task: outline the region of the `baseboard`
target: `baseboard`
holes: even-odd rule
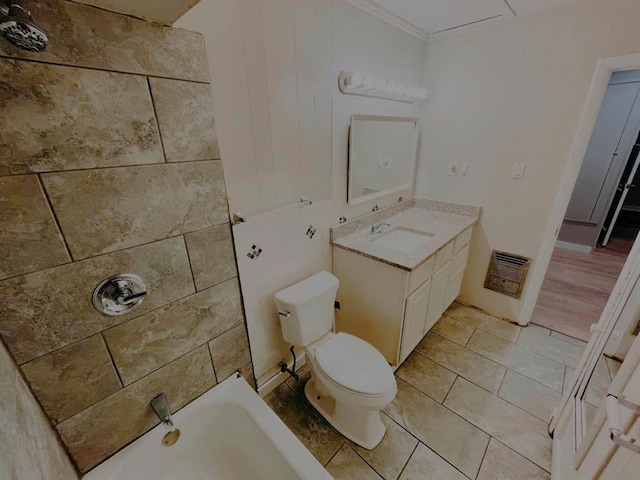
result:
[[[576,251],[584,253],[591,253],[594,249],[588,245],[584,245],[556,240],[556,246],[560,248]]]
[[[270,393],[282,383],[290,377],[289,373],[285,372],[280,372],[270,378],[258,387],[258,394],[263,398]],[[305,352],[303,351],[298,355],[296,363],[296,369],[298,370],[305,365]],[[288,368],[292,368],[293,364],[292,360],[287,363]]]

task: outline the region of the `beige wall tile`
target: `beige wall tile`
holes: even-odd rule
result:
[[[185,235],[185,239],[188,250],[191,266],[197,290],[202,290],[237,276],[238,272],[235,260],[235,254],[230,224],[190,233]]]
[[[209,346],[217,379],[221,381],[251,361],[251,358],[247,334],[245,325],[242,323],[209,342]]]
[[[103,334],[124,385],[128,385],[198,346],[203,344],[243,322],[243,317],[239,286],[236,278],[228,281],[121,324],[104,332]],[[250,358],[244,358],[239,367],[248,362]]]
[[[466,344],[473,333],[474,327],[458,321],[445,315],[443,315],[432,328],[431,331],[443,337],[453,341],[463,346]]]
[[[497,395],[502,398],[537,417],[544,421],[548,421],[554,408],[559,405],[562,399],[561,393],[515,372],[511,370],[507,370],[504,380]]]
[[[20,61],[0,60],[0,75],[3,79],[3,88],[8,89],[0,101],[0,122],[3,132],[3,139],[0,143],[0,174],[40,172],[163,162],[162,148],[147,82],[145,77]]]
[[[215,127],[211,89],[209,85],[173,80],[151,78],[149,79],[167,162],[220,159],[220,155]]]
[[[44,174],[42,179],[74,259],[80,259],[214,226],[229,221],[221,161],[169,164]]]
[[[423,480],[427,479],[450,480],[467,480],[467,477],[461,473],[435,453],[423,444],[419,444],[403,471],[399,480]]]
[[[0,239],[0,279],[53,267],[71,261],[36,175],[0,177],[0,223],[1,227]],[[2,108],[0,108],[0,118],[2,115]]]
[[[315,457],[322,465],[326,465],[344,443],[343,438],[330,426],[326,420],[309,405],[305,398],[298,395],[286,385],[282,384],[264,398],[267,403],[287,426]]]
[[[6,299],[0,303],[0,333],[17,362],[21,364],[99,332],[107,328],[191,294],[195,291],[189,267],[186,249],[182,238],[178,237],[42,271],[0,282],[0,298]],[[129,272],[142,276],[150,293],[140,308],[129,314],[121,316],[107,316],[96,311],[91,302],[93,290],[101,281],[110,276]]]
[[[480,355],[436,334],[429,332],[416,348],[416,351],[435,361],[435,362],[496,394],[505,374],[506,368]]]
[[[489,439],[488,435],[448,409],[402,380],[398,379],[398,392],[395,399],[385,410],[387,414],[421,441],[443,458],[471,478],[474,478],[478,471]]]
[[[550,480],[550,474],[525,458],[493,438],[490,441],[479,475],[476,480],[493,480],[498,479],[521,480]]]
[[[417,352],[413,352],[396,372],[396,375],[428,395],[432,398],[441,403],[447,394],[457,375],[429,359]]]
[[[444,403],[444,405],[479,428],[488,433],[541,467],[549,471],[551,466],[551,446],[552,442],[547,430],[547,423],[512,405],[464,379],[459,377],[454,384]]]
[[[411,435],[388,416],[382,413],[381,418],[386,428],[386,433],[382,440],[374,450],[367,450],[351,442],[348,443],[358,454],[364,460],[382,476],[386,479],[397,479],[399,475],[418,443],[417,439]]]
[[[55,0],[35,0],[29,3],[29,8],[37,22],[47,33],[51,41],[47,49],[39,54],[20,50],[5,42],[0,43],[0,55],[46,62],[89,67],[99,69],[145,74],[207,82],[209,78],[203,39],[201,35],[183,30],[170,28],[67,1]]]
[[[518,326],[496,317],[488,314],[477,308],[457,303],[454,303],[444,314],[473,327],[489,332],[496,336],[511,342],[515,343],[522,328]]]
[[[2,410],[0,417],[0,478],[11,478],[13,467],[14,448],[21,448],[14,442],[13,433],[14,425],[16,421],[16,410],[17,406],[16,389],[16,378],[17,370],[11,357],[0,339],[0,403]]]
[[[350,480],[354,479],[365,480],[383,480],[361,457],[359,457],[346,443],[331,460],[327,465],[326,468],[330,475],[336,480]]]
[[[22,370],[32,390],[54,425],[77,413],[122,388],[121,384],[101,335],[95,335],[86,339],[31,361],[22,366]]]
[[[216,384],[208,348],[204,345],[183,356],[144,378],[125,388],[61,423],[56,427],[80,470],[85,472],[158,423],[159,420],[149,405],[150,400],[159,393],[165,393],[173,413],[212,387]]]
[[[564,369],[562,364],[521,346],[514,344],[477,329],[467,344],[467,348],[496,362],[560,392],[562,388],[564,373]]]

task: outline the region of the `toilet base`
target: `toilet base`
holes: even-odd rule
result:
[[[352,408],[347,405],[338,402],[330,396],[321,394],[316,387],[314,377],[307,381],[304,389],[306,398],[317,411],[337,430],[344,436],[350,440],[368,450],[373,450],[381,441],[385,435],[386,429],[380,418],[380,411],[374,410],[361,410]]]

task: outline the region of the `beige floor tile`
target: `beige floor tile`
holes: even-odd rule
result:
[[[462,376],[476,384],[496,394],[505,375],[506,368],[478,354],[451,341],[430,332],[417,347],[416,351],[448,369]]]
[[[454,303],[444,314],[478,329],[483,330],[508,341],[515,343],[522,328],[499,318],[488,314],[479,309],[457,303]]]
[[[613,380],[617,374],[620,368],[621,364],[622,363],[618,360],[613,358],[607,357],[606,358],[606,363],[608,367],[609,373],[611,380]]]
[[[573,378],[575,374],[575,369],[574,369],[570,367],[565,367],[565,372],[564,376],[563,383],[562,393],[565,394],[571,386],[573,383]]]
[[[465,480],[468,478],[427,447],[420,443],[414,452],[398,480],[423,480],[427,479],[440,480]]]
[[[479,475],[476,480],[545,480],[550,479],[550,474],[495,439],[491,438]]]
[[[411,435],[387,415],[382,414],[381,418],[387,429],[385,436],[380,444],[373,450],[367,450],[351,442],[348,443],[359,455],[385,479],[397,479],[399,475],[418,443],[417,439]]]
[[[548,421],[551,415],[553,408],[560,404],[562,398],[562,394],[533,380],[519,374],[508,369],[499,391],[498,396],[539,418],[544,421]]]
[[[330,426],[326,420],[309,405],[306,401],[285,385],[280,385],[264,399],[274,411],[287,426],[320,462],[325,465],[343,445],[343,438]]]
[[[520,345],[516,345],[482,331],[476,330],[468,343],[467,348],[517,372],[561,392],[564,376],[564,365],[548,358]]]
[[[519,337],[517,344],[536,352],[546,357],[568,366],[576,367],[584,351],[584,345],[580,346],[557,337],[544,334],[538,332],[524,329]]]
[[[612,380],[607,363],[607,356],[602,355],[597,364],[594,373],[598,376],[608,380]]]
[[[444,399],[457,376],[456,374],[438,364],[422,355],[414,351],[396,372],[397,377],[401,378],[428,395],[437,401],[441,403]]]
[[[402,380],[398,379],[398,392],[395,399],[385,410],[387,414],[431,449],[469,477],[474,478],[478,471],[489,439],[488,435],[470,423]]]
[[[529,323],[525,328],[524,326],[525,329],[535,331],[549,335],[551,334],[551,330],[545,327],[531,323]]]
[[[474,327],[444,315],[443,315],[439,321],[432,327],[431,331],[438,334],[463,346],[466,344],[473,333]]]
[[[516,407],[460,377],[458,377],[445,401],[444,405],[476,426],[502,442],[511,448],[546,470],[550,470],[552,441],[548,434],[546,423],[526,412]]]
[[[335,480],[381,480],[382,478],[361,458],[347,445],[345,444],[331,460],[326,467],[327,471],[333,476]]]
[[[551,336],[553,336],[582,347],[586,347],[587,343],[587,342],[583,341],[583,340],[572,337],[559,332],[553,331],[551,331]]]

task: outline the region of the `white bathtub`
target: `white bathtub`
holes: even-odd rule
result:
[[[161,441],[166,431],[165,426],[159,425],[84,476],[82,480],[233,480],[266,479],[283,480],[296,479],[323,480],[332,478],[322,466],[258,395],[251,388],[245,380],[234,375],[213,388],[173,415],[174,424],[181,432],[180,438],[176,444],[170,447],[163,447]]]

